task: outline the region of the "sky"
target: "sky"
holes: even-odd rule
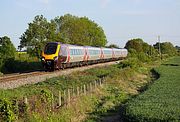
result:
[[[20,42],[20,36],[25,32],[28,27],[28,23],[32,22],[36,15],[42,15],[50,21],[50,20],[68,13],[80,17],[85,16],[99,24],[103,29],[105,33],[107,38],[108,44],[116,44],[120,47],[124,47],[127,41],[134,38],[141,38],[150,45],[155,44],[158,40],[158,34],[161,38],[160,39],[161,42],[169,41],[174,45],[180,46],[180,0],[1,0],[0,5],[0,37],[5,36],[9,36],[16,48]]]

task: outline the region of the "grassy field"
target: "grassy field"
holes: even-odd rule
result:
[[[149,86],[147,91],[144,92],[128,102],[127,105],[126,110],[124,114],[126,118],[126,120],[131,121],[180,121],[180,57],[175,57],[164,63],[159,67],[154,70],[159,73],[160,77],[160,78],[151,85]]]

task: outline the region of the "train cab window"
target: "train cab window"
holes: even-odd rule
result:
[[[51,55],[51,54],[55,54],[56,53],[57,45],[56,43],[48,43],[45,47],[44,54]]]

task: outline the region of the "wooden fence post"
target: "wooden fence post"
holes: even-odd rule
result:
[[[90,92],[92,92],[92,83],[90,83]]]
[[[84,85],[84,93],[86,96],[86,85]]]
[[[59,91],[59,106],[60,108],[62,104],[61,97],[61,91]]]
[[[26,107],[24,108],[26,109],[24,109],[26,113],[28,110],[29,105],[28,107],[28,100],[26,96],[24,99],[24,103]],[[17,105],[19,104],[17,103],[16,103]]]
[[[68,107],[70,104],[70,100],[71,98],[70,93],[70,89],[68,89]]]
[[[81,86],[81,93],[79,94],[83,94],[83,86]]]
[[[28,100],[26,96],[24,99],[24,103],[27,105],[28,104]]]
[[[51,101],[52,111],[54,108],[54,96],[52,92]]]
[[[102,79],[99,80],[100,87],[102,87]]]
[[[87,84],[87,92],[90,93],[90,84]]]
[[[77,85],[77,96],[79,96],[79,87]]]
[[[66,105],[66,91],[65,89],[63,94],[64,100],[64,105]]]
[[[72,92],[72,97],[76,96],[75,95],[75,89],[73,85]]]
[[[97,81],[95,79],[95,90],[97,86]]]

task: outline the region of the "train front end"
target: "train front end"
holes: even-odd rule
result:
[[[56,42],[50,42],[52,43],[47,43],[42,53],[42,57],[41,60],[44,68],[48,70],[55,70],[58,62],[58,57],[60,46],[60,44]]]

